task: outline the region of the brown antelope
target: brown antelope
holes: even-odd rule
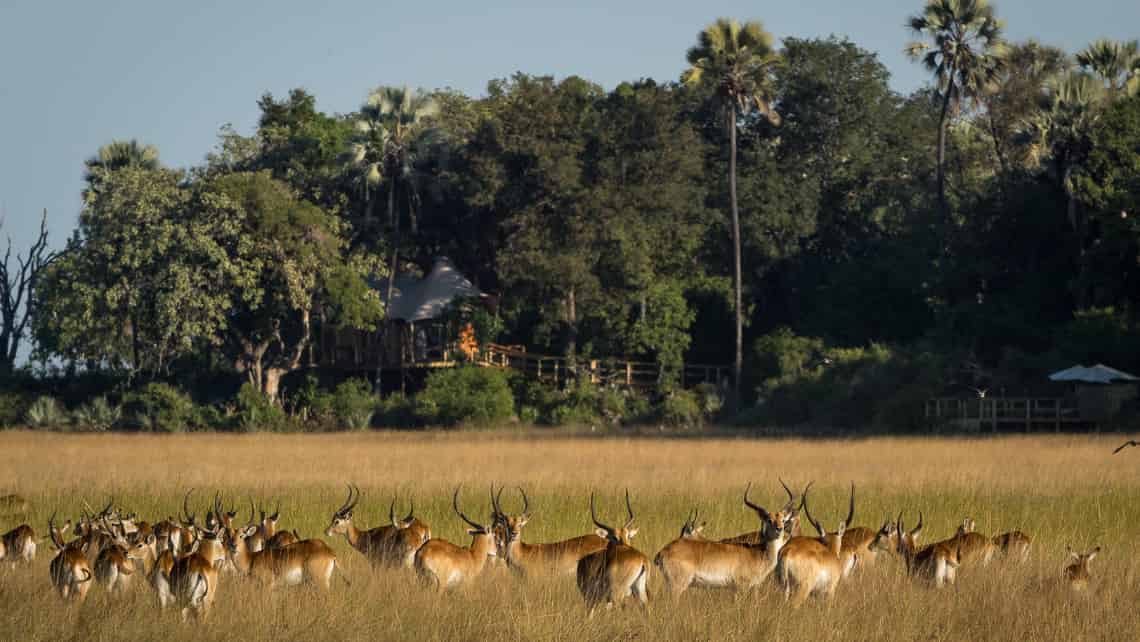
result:
[[[325,532],[326,536],[344,535],[351,546],[365,556],[373,568],[414,568],[415,552],[432,538],[430,528],[422,521],[414,517],[414,500],[407,516],[402,519],[396,518],[394,510],[396,500],[394,496],[389,510],[389,524],[364,531],[358,529],[352,522],[354,510],[360,496],[360,490],[352,485],[348,485],[349,492],[346,501],[333,515],[329,526]]]
[[[266,547],[257,552],[250,552],[246,541],[257,532],[258,526],[250,525],[240,531],[227,542],[229,560],[240,574],[254,579],[271,588],[282,586],[293,586],[305,583],[312,583],[327,591],[331,589],[331,580],[338,563],[335,552],[321,540],[303,540],[281,548]]]
[[[958,528],[954,538],[957,544],[961,565],[972,565],[977,562],[983,565],[988,565],[997,550],[997,546],[991,538],[975,532],[976,524],[972,518],[966,517]]]
[[[847,564],[843,558],[842,546],[846,525],[844,521],[839,522],[834,533],[828,533],[823,526],[811,516],[807,500],[808,492],[805,488],[801,502],[805,516],[820,535],[817,539],[804,536],[791,538],[780,551],[776,571],[777,578],[784,589],[785,599],[791,601],[792,606],[799,606],[811,595],[819,595],[826,599],[833,597],[840,580],[844,575]]]
[[[496,524],[500,555],[511,570],[524,577],[570,575],[576,572],[579,560],[588,555],[606,548],[606,540],[598,534],[593,533],[553,543],[539,544],[528,544],[521,541],[521,532],[532,517],[529,507],[529,500],[524,490],[519,488],[524,504],[521,514],[511,516],[503,512],[500,505],[502,489],[496,494],[492,486],[492,500],[493,520]]]
[[[898,549],[905,562],[908,575],[932,581],[936,587],[940,588],[947,583],[952,584],[956,583],[957,570],[960,564],[959,552],[956,537],[919,548],[916,542],[922,529],[922,513],[920,512],[918,526],[909,533],[905,530],[901,512],[897,520]]]
[[[1012,531],[998,535],[993,538],[993,542],[998,552],[1000,552],[1004,559],[1025,562],[1029,558],[1032,541],[1030,536],[1020,531]]]
[[[625,495],[628,519],[620,529],[615,529],[599,521],[596,514],[595,497],[591,492],[591,518],[600,535],[604,533],[607,543],[606,548],[588,555],[579,560],[576,570],[577,586],[583,597],[591,618],[598,604],[604,601],[607,609],[631,596],[635,597],[643,609],[649,611],[647,585],[650,566],[648,558],[629,544],[639,529],[633,527],[634,515],[627,489]]]
[[[1085,553],[1076,553],[1067,545],[1067,562],[1072,562],[1063,569],[1062,576],[1069,588],[1075,591],[1082,591],[1087,590],[1091,577],[1089,570],[1089,564],[1100,552],[1099,546]]]
[[[62,599],[77,603],[83,602],[89,589],[93,576],[87,556],[83,552],[80,540],[68,544],[64,542],[54,524],[55,512],[49,519],[49,531],[53,545],[57,548],[58,552],[50,564],[50,572],[53,585]]]
[[[156,565],[156,571],[164,574],[170,597],[181,607],[182,618],[187,619],[191,614],[197,619],[205,618],[216,597],[218,582],[218,569],[212,561],[195,552],[175,560],[171,552],[167,551],[164,555],[165,559],[161,565]]]
[[[870,550],[870,545],[878,534],[865,527],[845,528],[842,537],[842,543],[839,555],[842,565],[844,578],[849,576],[862,558],[866,560],[873,559],[875,554]],[[854,484],[852,484],[850,492],[849,509],[846,519],[842,523],[847,525],[852,523],[855,515],[855,497]],[[835,538],[834,534],[828,535],[820,527],[817,522],[812,521],[811,516],[807,516],[823,542],[829,544],[829,538]]]
[[[11,562],[13,566],[20,562],[31,563],[35,558],[37,547],[34,530],[28,525],[24,524],[0,536],[0,560]]]
[[[497,548],[492,525],[482,525],[475,522],[463,514],[458,505],[459,487],[453,495],[453,508],[457,515],[471,527],[466,532],[473,537],[469,547],[464,548],[442,539],[434,538],[425,543],[414,555],[414,565],[417,575],[424,584],[432,585],[440,592],[467,582],[471,581],[481,573],[489,558],[497,557]]]
[[[723,587],[747,591],[761,585],[775,569],[779,553],[789,537],[789,528],[795,512],[779,512],[777,518],[749,499],[750,483],[744,493],[744,505],[755,511],[761,522],[762,541],[754,546],[702,540],[692,535],[704,526],[697,527],[692,518],[682,528],[681,537],[664,547],[655,557],[654,564],[661,572],[667,588],[674,597],[678,597],[691,586],[706,587]]]
[[[150,535],[147,539],[143,540],[136,539],[134,543],[128,542],[125,537],[119,537],[111,546],[104,548],[96,560],[94,570],[96,581],[110,592],[123,591],[128,590],[137,565],[142,565],[145,573],[148,560],[153,560],[153,543],[154,536]]]
[[[787,532],[789,537],[795,537],[800,535],[800,524],[796,507],[796,496],[782,480],[778,478],[788,498],[787,502],[776,513],[771,516],[775,523],[783,524],[788,523]],[[762,545],[767,539],[763,531],[763,522],[761,530],[744,533],[730,538],[720,539],[721,543],[749,545]]]

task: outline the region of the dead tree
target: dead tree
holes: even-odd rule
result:
[[[42,215],[39,234],[25,256],[17,253],[15,266],[11,265],[12,251],[12,242],[9,236],[4,262],[0,263],[0,375],[10,374],[14,369],[18,351],[29,321],[33,317],[38,281],[42,272],[59,254],[47,248],[48,234],[46,226],[46,208]]]

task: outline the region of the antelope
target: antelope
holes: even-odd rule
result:
[[[993,538],[993,542],[996,548],[1002,555],[1007,560],[1011,559],[1023,562],[1027,561],[1029,557],[1032,540],[1030,536],[1020,531],[1012,531],[998,535]]]
[[[501,555],[511,570],[522,576],[551,576],[570,575],[576,572],[579,560],[590,554],[606,548],[606,539],[599,533],[593,533],[557,542],[544,544],[528,544],[521,541],[521,532],[532,517],[529,507],[529,498],[520,486],[519,490],[524,503],[522,513],[512,516],[503,512],[500,505],[502,489],[496,495],[492,487],[492,504],[493,516],[500,540],[498,545]]]
[[[591,492],[591,517],[599,535],[604,534],[607,542],[606,548],[590,554],[579,560],[576,570],[577,586],[584,599],[591,618],[598,604],[604,601],[607,609],[631,596],[635,597],[645,612],[649,611],[647,585],[650,564],[647,557],[631,546],[630,542],[640,529],[633,528],[634,515],[627,489],[625,495],[628,519],[620,529],[615,529],[599,521],[596,514],[595,495]]]
[[[843,533],[839,556],[843,570],[843,577],[850,576],[860,559],[873,559],[875,554],[868,548],[877,534],[866,527],[857,527],[853,528],[846,528]],[[847,526],[852,523],[855,515],[855,497],[854,484],[852,483],[850,492],[849,509],[846,519],[842,523]],[[834,534],[828,535],[820,527],[808,514],[807,516],[823,542],[827,544]]]
[[[240,574],[254,579],[272,588],[282,585],[293,586],[305,583],[314,583],[326,591],[330,590],[332,575],[337,566],[336,553],[322,540],[303,540],[281,548],[266,547],[254,553],[248,549],[248,539],[258,532],[258,525],[249,525],[228,540],[227,545],[229,561]]]
[[[360,497],[360,489],[348,484],[349,495],[345,502],[333,515],[329,526],[324,533],[328,537],[343,534],[351,546],[365,556],[373,568],[414,568],[415,552],[431,539],[431,530],[425,523],[414,517],[414,500],[407,516],[402,519],[396,518],[394,510],[396,500],[394,496],[389,510],[389,524],[363,531],[355,527],[352,522],[354,509]]]
[[[958,528],[954,538],[957,544],[961,564],[971,565],[975,562],[979,562],[983,565],[988,565],[997,550],[997,546],[992,539],[975,532],[976,524],[972,518],[966,517]]]
[[[779,479],[781,485],[788,496],[788,500],[778,512],[772,516],[774,522],[783,524],[790,521],[789,536],[795,537],[800,535],[800,525],[798,517],[798,511],[795,507],[795,495],[783,481]],[[762,527],[761,530],[742,534],[719,540],[723,543],[751,545],[762,545],[766,539]]]
[[[1072,562],[1063,569],[1062,577],[1072,591],[1087,591],[1091,576],[1089,570],[1089,564],[1100,552],[1099,546],[1085,553],[1076,553],[1067,545],[1067,560]]]
[[[55,512],[49,519],[49,531],[53,545],[57,548],[58,552],[50,564],[50,572],[53,585],[62,599],[81,604],[84,600],[89,589],[92,575],[88,559],[79,540],[66,545],[54,524]]]
[[[776,565],[780,550],[788,540],[790,526],[795,514],[782,511],[773,516],[762,507],[749,500],[750,483],[744,492],[744,505],[756,512],[760,520],[762,541],[754,546],[702,540],[694,536],[704,525],[696,526],[693,517],[682,528],[681,537],[666,546],[655,556],[654,564],[661,572],[667,587],[673,597],[679,597],[689,586],[730,588],[747,591],[759,586],[770,576]]]
[[[482,525],[473,521],[463,514],[458,505],[459,487],[453,495],[453,508],[457,515],[471,527],[467,531],[472,537],[472,543],[465,549],[443,539],[432,538],[416,551],[414,558],[414,568],[422,583],[435,586],[438,593],[472,580],[480,574],[489,558],[496,557],[498,552],[492,525]]]
[[[940,588],[947,583],[952,584],[956,582],[957,570],[960,564],[959,549],[955,538],[930,544],[920,549],[917,544],[917,539],[922,529],[922,515],[920,511],[918,526],[908,534],[904,528],[901,512],[897,520],[898,549],[904,560],[909,575],[933,581],[936,587]]]
[[[0,536],[0,560],[7,560],[14,566],[19,562],[30,563],[34,561],[37,550],[37,545],[34,531],[29,525],[23,524]]]
[[[128,589],[137,565],[142,565],[145,574],[147,560],[153,560],[153,534],[142,540],[136,539],[134,543],[129,543],[124,535],[116,539],[115,543],[102,550],[95,562],[94,571],[96,581],[110,592],[122,591]]]
[[[177,604],[182,606],[181,615],[185,621],[191,614],[197,619],[205,618],[216,597],[218,582],[218,570],[214,563],[196,551],[175,560],[173,554],[168,550],[164,555],[165,559],[156,565],[156,573],[162,574],[168,592],[168,599],[172,598]],[[165,603],[160,589],[160,602]]]
[[[808,490],[805,489],[801,502],[806,517],[819,534],[820,538],[794,537],[780,550],[776,570],[778,580],[784,589],[785,601],[791,601],[792,606],[799,606],[811,595],[821,595],[825,600],[833,597],[839,582],[845,573],[846,563],[843,558],[842,547],[846,524],[840,520],[834,533],[828,533],[823,526],[812,517],[807,502]]]

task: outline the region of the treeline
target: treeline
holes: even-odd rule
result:
[[[1140,54],[1136,43],[1097,41],[1076,54],[1035,42],[1006,42],[992,5],[934,2],[909,20],[918,39],[906,49],[933,73],[931,86],[907,96],[890,89],[888,72],[874,54],[840,38],[775,40],[757,24],[720,20],[700,32],[675,82],[630,81],[609,91],[580,77],[515,76],[490,82],[482,99],[449,90],[374,89],[356,113],[327,115],[307,91],[261,96],[258,128],[250,136],[227,128],[203,164],[190,168],[165,167],[153,146],[114,142],[87,161],[80,225],[62,252],[42,259],[26,289],[27,333],[4,308],[4,368],[15,377],[15,345],[26,335],[35,347],[23,386],[57,395],[109,394],[121,398],[161,381],[195,393],[230,386],[218,403],[225,405],[242,381],[274,407],[302,416],[314,390],[335,385],[336,374],[305,383],[305,352],[322,326],[376,330],[385,316],[379,285],[394,272],[426,270],[436,256],[447,256],[484,291],[500,295],[494,338],[545,353],[652,360],[661,365],[660,390],[629,416],[660,417],[664,403],[677,403],[676,374],[683,362],[736,364],[739,387],[684,400],[705,419],[917,428],[926,396],[971,388],[1032,392],[1049,370],[1092,361],[1140,371],[1138,226],[1140,174]],[[511,412],[528,418],[539,413],[516,384]]]

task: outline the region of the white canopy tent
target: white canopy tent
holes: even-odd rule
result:
[[[439,257],[435,262],[430,272],[423,278],[399,276],[395,279],[390,308],[387,315],[387,319],[407,321],[412,323],[441,317],[449,304],[456,299],[480,297],[484,294],[458,271],[447,257]],[[381,290],[382,301],[386,292],[386,285]]]
[[[1057,382],[1070,382],[1104,384],[1120,382],[1131,382],[1140,381],[1140,377],[1130,374],[1102,364],[1097,364],[1090,367],[1078,365],[1049,374],[1049,380]]]

